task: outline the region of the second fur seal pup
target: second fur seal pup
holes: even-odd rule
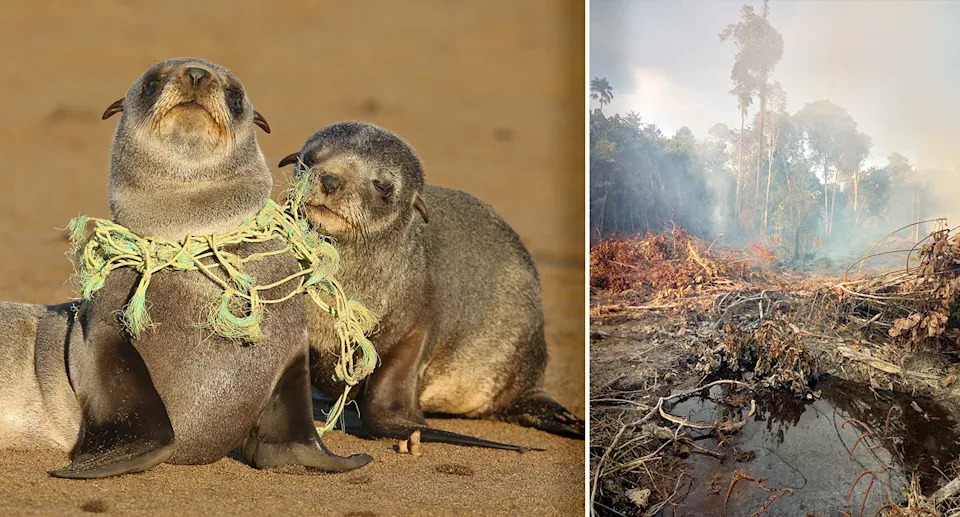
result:
[[[79,313],[67,332],[66,369],[70,389],[76,394],[79,430],[69,466],[50,474],[72,478],[97,478],[144,470],[162,462],[197,464],[214,462],[241,444],[244,457],[255,467],[298,465],[325,471],[346,471],[371,461],[367,455],[335,456],[322,445],[314,427],[310,394],[309,364],[303,295],[272,306],[262,323],[263,343],[248,347],[198,326],[221,289],[201,272],[160,270],[153,275],[145,300],[156,326],[133,338],[116,315],[126,305],[141,275],[130,267],[116,269]],[[113,142],[110,177],[110,205],[116,221],[138,235],[180,241],[189,235],[200,236],[228,232],[264,207],[272,189],[272,178],[256,139],[254,124],[268,130],[265,120],[254,110],[239,79],[227,69],[201,59],[187,58],[160,62],[146,71],[122,98],[107,109],[103,119],[122,111]],[[289,253],[275,253],[286,246],[276,239],[261,243],[243,243],[228,248],[240,258],[263,252],[264,256],[244,264],[244,272],[266,286],[299,270],[297,259]],[[281,284],[263,294],[277,299],[289,290]]]
[[[69,451],[76,441],[81,418],[80,405],[71,387],[65,359],[70,356],[68,342],[71,335],[82,337],[80,332],[73,333],[77,304],[69,303],[50,307],[39,305],[0,301],[0,339],[4,340],[0,352],[0,448],[52,448]]]
[[[383,363],[366,380],[359,410],[366,431],[375,436],[405,439],[415,430],[421,430],[421,440],[514,449],[521,448],[426,427],[425,413],[495,418],[582,440],[585,424],[541,389],[547,354],[539,279],[530,255],[515,232],[491,207],[465,192],[424,184],[422,165],[413,150],[401,138],[372,124],[340,123],[313,134],[300,151],[284,158],[279,165],[298,164],[297,174],[311,173],[312,187],[305,200],[306,217],[318,232],[334,238],[343,260],[340,279],[348,296],[360,299],[380,317],[379,331],[371,338]],[[313,384],[330,396],[337,392],[330,382],[336,339],[328,323],[320,319],[320,312],[308,307]]]

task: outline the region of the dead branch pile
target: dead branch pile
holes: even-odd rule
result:
[[[915,351],[924,348],[939,350],[954,348],[960,343],[960,332],[957,328],[960,321],[957,300],[960,289],[960,235],[956,235],[943,224],[915,246],[918,250],[915,257],[901,269],[835,284],[833,294],[843,309],[842,313],[848,321],[860,323],[864,335],[871,339],[908,351]]]
[[[922,350],[935,352],[956,351],[960,345],[960,235],[942,224],[911,249],[902,250],[903,267],[867,276],[856,272],[861,264],[875,255],[869,255],[850,266],[842,277],[789,277],[762,266],[773,261],[754,245],[740,252],[755,257],[752,264],[736,256],[737,250],[709,250],[705,243],[689,236],[683,228],[643,238],[600,241],[591,251],[591,287],[597,293],[620,295],[620,309],[651,309],[696,310],[696,319],[712,320],[717,337],[696,344],[700,373],[716,373],[723,368],[742,372],[752,364],[756,374],[770,376],[761,361],[768,361],[774,352],[793,362],[794,369],[772,385],[785,386],[800,394],[799,382],[810,377],[813,366],[793,349],[801,350],[800,337],[809,342],[811,336],[829,339],[835,348],[842,347],[897,365],[907,354]],[[790,366],[773,360],[770,369]],[[889,251],[878,252],[888,259]]]
[[[801,345],[801,335],[799,329],[784,317],[762,321],[753,332],[746,332],[729,323],[724,326],[723,333],[717,338],[694,342],[688,347],[698,360],[694,370],[704,375],[717,375],[725,370],[735,372],[751,372],[761,387],[788,389],[800,397],[809,394],[809,384],[815,377],[814,361],[810,355]]]
[[[621,295],[639,301],[661,301],[733,289],[742,283],[764,280],[764,274],[751,266],[754,261],[773,261],[768,251],[756,245],[756,249],[742,250],[711,251],[712,244],[690,236],[683,227],[677,226],[671,231],[643,236],[602,240],[593,246],[590,253],[590,273],[591,291],[608,295]]]

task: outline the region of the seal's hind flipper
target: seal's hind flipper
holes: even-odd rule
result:
[[[420,441],[425,442],[444,443],[458,445],[497,449],[517,451],[519,452],[534,451],[542,451],[545,449],[503,443],[454,432],[421,426],[415,427],[407,427],[388,433],[390,437],[398,439],[407,439],[413,431],[421,431]],[[384,430],[379,430],[378,434],[384,437]]]
[[[583,440],[585,435],[585,425],[583,420],[579,418],[543,392],[538,390],[529,393],[521,397],[497,416],[500,420],[538,429],[554,434],[570,438]]]
[[[305,354],[289,366],[279,381],[252,431],[244,443],[242,450],[244,458],[256,468],[272,468],[293,465],[303,466],[310,470],[325,472],[342,472],[352,470],[369,463],[373,458],[365,454],[356,454],[346,457],[335,455],[326,448],[318,437],[313,418],[308,361]]]
[[[75,327],[72,332],[70,362],[71,381],[82,410],[82,419],[77,442],[71,454],[71,465],[48,473],[56,477],[82,479],[99,478],[146,470],[166,460],[173,452],[174,432],[165,407],[152,382],[149,371],[127,335],[117,326],[99,320],[92,327],[88,324],[85,339],[81,337],[79,328]]]
[[[521,451],[538,449],[497,442],[428,427],[419,405],[418,377],[420,370],[418,366],[428,329],[421,325],[414,328],[381,359],[381,364],[366,380],[360,413],[364,429],[370,436],[405,440],[416,430],[421,431],[421,441]]]

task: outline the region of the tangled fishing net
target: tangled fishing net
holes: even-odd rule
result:
[[[223,337],[256,345],[265,341],[261,326],[266,307],[305,294],[334,319],[334,328],[340,344],[339,359],[333,375],[335,380],[345,383],[345,389],[328,414],[326,423],[318,428],[321,433],[333,427],[343,408],[350,390],[376,368],[377,354],[367,335],[376,323],[369,311],[357,300],[348,300],[334,275],[339,268],[339,254],[331,242],[312,231],[302,213],[302,200],[309,187],[310,174],[300,174],[282,206],[271,200],[255,215],[248,218],[237,228],[226,234],[190,236],[176,242],[162,238],[138,236],[127,228],[112,221],[81,216],[71,221],[69,227],[76,281],[80,297],[88,301],[102,287],[111,271],[128,266],[141,274],[136,289],[121,313],[121,319],[127,331],[134,337],[140,336],[152,323],[145,303],[146,293],[154,274],[165,269],[176,271],[199,271],[223,290],[219,298],[213,301],[203,326]],[[299,262],[299,271],[281,280],[265,285],[257,285],[255,278],[242,272],[244,263],[291,252]],[[230,245],[267,242],[278,238],[287,245],[282,249],[241,257],[224,249]],[[283,285],[291,286],[286,295],[278,298],[265,298],[262,293]],[[87,233],[87,224],[94,224],[92,234]]]

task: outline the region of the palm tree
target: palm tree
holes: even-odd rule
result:
[[[606,78],[593,78],[590,84],[591,98],[598,101],[600,106],[599,110],[602,114],[602,106],[605,104],[609,104],[613,98],[612,87]]]

